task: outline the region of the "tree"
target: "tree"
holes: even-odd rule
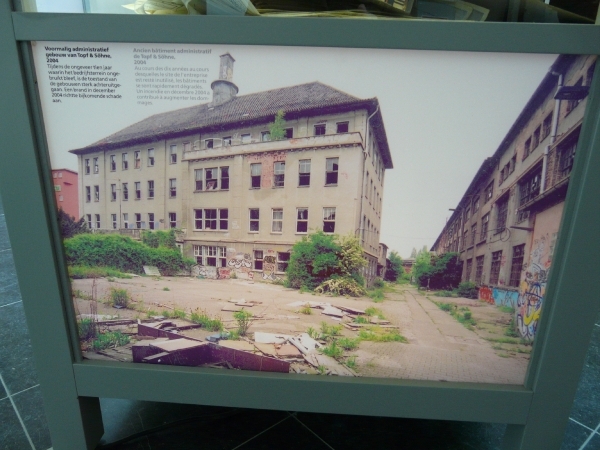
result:
[[[410,258],[412,259],[416,259],[417,255],[417,251],[416,248],[413,248],[411,252]]]
[[[417,283],[420,287],[427,287],[433,289],[455,289],[460,283],[462,271],[462,262],[459,257],[458,253],[449,252],[441,255],[433,255],[429,254],[427,258],[424,253],[419,255],[413,269]]]
[[[286,138],[286,133],[285,128],[286,122],[284,118],[285,114],[283,110],[279,110],[275,115],[274,122],[269,124],[270,140],[274,141],[278,140],[282,140]]]
[[[70,238],[78,234],[85,233],[89,231],[87,226],[83,217],[78,220],[74,217],[65,212],[61,207],[58,211],[58,216],[59,222],[61,229],[61,234],[63,239]]]
[[[400,276],[404,273],[404,269],[402,265],[402,259],[396,251],[392,251],[389,256],[390,265],[386,268],[385,275],[385,280],[393,282],[397,281]]]

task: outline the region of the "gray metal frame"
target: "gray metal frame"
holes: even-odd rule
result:
[[[570,25],[316,19],[287,19],[232,17],[170,17],[19,13],[12,10],[9,0],[0,0],[0,56],[3,66],[0,132],[2,139],[0,170],[0,186],[18,275],[52,439],[55,450],[93,448],[101,437],[102,425],[98,397],[106,397],[287,410],[504,423],[509,423],[503,446],[507,449],[559,449],[599,305],[600,279],[595,272],[600,266],[600,209],[596,198],[600,189],[600,75],[594,79],[581,136],[538,335],[524,386],[364,378],[353,379],[258,373],[133,364],[82,361],[79,352],[66,271],[58,231],[43,124],[37,97],[35,74],[29,52],[29,41],[38,40],[239,44],[418,49],[464,51],[600,54],[600,25]]]

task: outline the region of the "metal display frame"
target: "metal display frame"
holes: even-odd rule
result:
[[[578,147],[553,266],[534,348],[524,386],[391,379],[324,377],[134,364],[81,360],[53,198],[54,194],[30,48],[30,41],[131,42],[226,44],[373,48],[492,52],[600,54],[600,25],[584,25],[325,19],[287,19],[252,17],[152,16],[16,13],[9,0],[0,0],[0,53],[3,69],[0,132],[1,140],[0,185],[13,252],[54,450],[94,448],[103,433],[99,397],[285,410],[449,420],[508,423],[503,449],[558,449],[561,443],[599,305],[600,231],[600,75],[594,77]]]

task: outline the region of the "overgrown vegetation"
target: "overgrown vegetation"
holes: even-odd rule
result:
[[[361,340],[377,342],[397,342],[408,343],[408,340],[397,331],[398,330],[388,328],[384,328],[377,326],[371,326],[360,330],[358,335]]]
[[[462,264],[458,253],[451,252],[440,255],[434,255],[428,252],[420,252],[417,256],[413,269],[413,273],[416,284],[421,287],[432,289],[442,289],[451,290],[457,288],[461,280]]]
[[[388,257],[389,261],[386,268],[385,275],[385,280],[391,282],[397,282],[400,277],[404,274],[404,269],[402,265],[402,259],[396,251],[392,251]]]
[[[471,299],[478,299],[478,288],[476,284],[472,282],[467,281],[465,282],[461,282],[458,286],[456,291],[458,296]]]
[[[288,286],[297,289],[305,288],[320,293],[330,293],[334,295],[344,295],[357,296],[364,295],[363,280],[359,273],[360,269],[366,265],[361,246],[357,238],[352,235],[342,236],[326,234],[322,231],[317,231],[304,237],[293,246],[289,263],[286,273]]]
[[[164,230],[166,231],[160,230],[152,231],[146,230],[142,231],[141,236],[142,242],[149,247],[154,248],[160,248],[177,249],[175,231],[174,229]]]
[[[118,307],[127,308],[131,299],[130,293],[125,289],[111,287],[109,293],[109,301],[113,306]]]
[[[71,238],[76,235],[89,232],[87,225],[83,217],[78,220],[74,217],[65,212],[62,208],[59,208],[58,213],[58,218],[61,230],[61,235],[63,239]]]
[[[79,279],[109,277],[114,278],[129,279],[134,278],[130,275],[122,272],[114,268],[110,267],[95,267],[75,265],[73,266],[69,266],[68,269],[69,277],[73,279]]]
[[[246,336],[248,328],[250,327],[252,317],[252,313],[243,309],[241,311],[237,311],[233,313],[233,318],[237,321],[238,327],[238,332],[240,336]]]
[[[471,329],[476,325],[476,321],[472,318],[472,313],[468,307],[461,307],[459,308],[456,304],[435,302],[440,309],[449,313],[458,321],[466,327],[466,328]]]
[[[274,118],[274,122],[270,123],[268,126],[269,128],[270,140],[274,141],[278,140],[282,140],[286,138],[286,132],[285,130],[286,122],[284,118],[285,114],[283,110],[279,110],[276,114]]]
[[[311,306],[307,304],[303,306],[299,309],[300,313],[307,315],[312,315],[312,308],[310,307]]]
[[[91,318],[84,318],[78,321],[78,327],[79,339],[82,341],[87,341],[94,338],[98,335],[98,331],[96,321]]]
[[[113,234],[79,234],[64,241],[67,262],[70,266],[107,267],[114,268],[119,271],[139,274],[143,274],[143,265],[157,266],[163,275],[175,275],[180,272],[189,270],[195,262],[190,259],[183,258],[179,250],[165,247],[153,248],[125,236]]]
[[[110,332],[103,333],[98,335],[96,339],[91,342],[91,350],[97,351],[115,347],[125,345],[129,343],[129,337],[126,335],[118,331]]]
[[[204,309],[197,309],[191,313],[190,318],[191,321],[197,324],[199,324],[204,328],[211,331],[222,331],[224,327],[220,317],[211,318]],[[233,339],[230,336],[229,339]]]

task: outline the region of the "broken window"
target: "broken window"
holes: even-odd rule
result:
[[[335,231],[336,207],[324,207],[323,210],[323,231],[326,233],[334,233]]]
[[[583,100],[581,99],[577,99],[575,100],[571,100],[567,101],[566,110],[566,114],[568,114]],[[572,86],[577,87],[578,87],[583,85],[583,77],[580,77],[577,82]]]
[[[116,201],[117,197],[117,193],[116,184],[111,184],[111,201]]]
[[[154,213],[148,213],[148,226],[151,230],[155,229],[155,220]]]
[[[89,159],[85,159],[85,164],[84,162],[85,170],[85,175],[90,174],[90,161]]]
[[[86,202],[90,202],[91,200],[91,188],[90,186],[86,186],[85,189],[86,195]]]
[[[257,163],[255,164],[251,164],[251,188],[256,189],[260,189],[261,185],[262,164],[261,163]]]
[[[217,209],[204,209],[204,218],[205,216],[204,229],[207,230],[217,230]]]
[[[550,135],[552,122],[553,114],[552,112],[548,114],[544,120],[542,125],[542,129],[541,140],[543,140],[548,136]]]
[[[177,145],[175,144],[170,146],[170,164],[176,164],[177,162]]]
[[[472,270],[472,266],[473,262],[472,258],[466,260],[466,268],[464,281],[470,281],[471,274]]]
[[[523,245],[514,246],[513,249],[510,278],[509,282],[509,286],[518,287],[520,283],[520,278],[523,264],[524,256],[524,252],[525,244],[521,244]]]
[[[155,162],[155,150],[154,148],[150,148],[147,152],[148,152],[148,166],[150,167],[154,166]]]
[[[290,252],[277,252],[277,271],[280,272],[285,272],[288,266],[290,258]]]
[[[276,187],[284,187],[285,173],[285,162],[275,162],[274,165],[274,182],[273,186]]]
[[[492,259],[490,271],[489,282],[494,285],[498,284],[501,264],[502,256],[502,251],[497,251],[492,253]]]
[[[122,186],[122,198],[125,202],[126,201],[128,200],[128,183],[123,183]]]
[[[485,241],[487,238],[488,229],[489,225],[489,219],[490,213],[486,214],[482,217],[481,237],[481,241]]]
[[[540,193],[541,173],[541,167],[532,173],[527,175],[520,181],[519,186],[519,191],[520,197],[519,206],[523,205],[537,197]]]
[[[292,139],[293,137],[293,128],[287,128],[285,129],[284,130],[284,138],[287,139]]]
[[[559,156],[559,174],[560,178],[566,177],[571,172],[574,160],[577,144],[577,140],[575,139],[565,146],[560,149]]]
[[[122,170],[127,170],[128,168],[128,162],[127,153],[123,153],[122,156]]]
[[[232,136],[222,137],[222,146],[231,146],[232,144]]]
[[[482,281],[483,271],[484,259],[484,255],[483,255],[476,257],[476,259],[475,280],[474,281],[476,285],[481,285]]]
[[[117,214],[111,214],[111,216],[112,228],[116,230],[118,226],[117,221]]]
[[[110,170],[112,171],[116,171],[116,155],[111,155],[109,156],[110,164]]]
[[[154,181],[152,180],[148,180],[148,197],[149,199],[153,199],[154,197]]]
[[[272,232],[275,233],[282,233],[283,229],[283,209],[277,208],[279,209],[272,209]]]
[[[271,140],[271,136],[269,131],[262,131],[261,134],[261,140],[262,142],[266,142]]]
[[[338,122],[336,125],[336,133],[347,133],[349,130],[349,122],[345,121],[347,122]]]
[[[210,246],[200,246],[194,245],[194,255],[196,259],[197,264],[205,266],[216,267],[226,267],[226,247]]]
[[[136,228],[138,229],[142,228],[142,226],[141,213],[135,213],[134,216],[135,216],[135,220]]]
[[[485,203],[492,199],[493,195],[493,193],[494,181],[492,180],[485,189],[485,194],[484,192],[485,198]]]
[[[309,186],[310,184],[311,159],[306,160],[299,160],[299,186]]]
[[[89,229],[92,229],[93,227],[92,218],[91,214],[86,214],[86,221]]]
[[[93,163],[94,173],[97,174],[99,173],[99,164],[98,157],[94,157],[96,158],[93,158]]]
[[[326,134],[326,125],[324,124],[318,124],[314,126],[314,134],[315,136],[324,135]]]
[[[541,126],[538,126],[535,130],[532,136],[532,151],[537,148],[540,142],[541,128]]]
[[[249,209],[249,231],[252,232],[258,232],[259,230],[259,209],[257,208],[251,208],[253,209]]]
[[[174,212],[169,212],[168,214],[169,220],[169,224],[170,228],[176,228],[177,226],[177,214]]]
[[[169,179],[169,194],[170,198],[175,198],[177,195],[176,179]]]
[[[141,182],[134,182],[135,198],[136,200],[140,200],[141,198]]]
[[[94,201],[97,202],[100,200],[100,190],[99,185],[95,185],[94,188]]]
[[[136,169],[140,169],[141,167],[141,152],[139,151],[134,151],[134,168]]]
[[[525,141],[524,146],[523,156],[522,160],[525,160],[529,155],[532,149],[531,146],[532,141],[531,137]]]
[[[263,270],[263,256],[264,258],[263,250],[254,250],[254,269],[257,270]]]
[[[123,213],[123,228],[127,229],[129,228],[128,213]]]
[[[218,186],[218,175],[217,168],[208,168],[206,169],[205,170],[205,189],[208,191],[213,190],[217,190]]]
[[[473,200],[473,213],[475,213],[479,210],[480,204],[480,196],[478,195],[476,195]]]
[[[296,232],[299,233],[307,233],[308,229],[308,208],[297,208],[297,227]]]
[[[205,142],[205,149],[210,149],[214,148],[214,140],[212,139],[206,139]]]
[[[508,212],[508,200],[510,199],[506,196],[497,202],[498,211],[497,215],[496,230],[495,229],[496,234],[503,232],[506,227]]]
[[[337,185],[338,181],[339,158],[326,158],[326,185]]]

